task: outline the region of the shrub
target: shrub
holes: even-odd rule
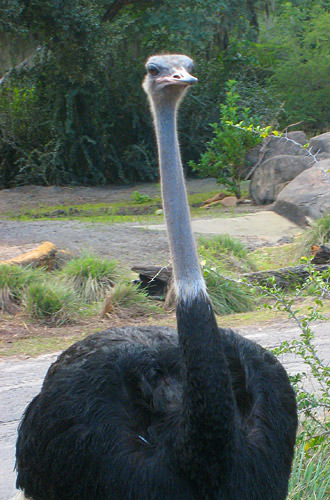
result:
[[[219,183],[224,184],[228,190],[238,197],[239,199],[241,195],[240,186],[243,170],[245,166],[245,158],[247,151],[257,144],[261,142],[261,138],[248,128],[254,123],[258,123],[258,118],[251,115],[249,108],[240,108],[239,102],[240,97],[236,90],[237,84],[236,80],[229,80],[226,85],[227,90],[225,103],[220,105],[220,123],[215,123],[211,124],[213,131],[213,139],[207,143],[207,149],[202,155],[198,164],[190,161],[190,166],[204,176],[212,176],[217,178]],[[232,125],[239,124],[246,128],[240,129]]]

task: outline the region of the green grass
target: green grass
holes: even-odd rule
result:
[[[91,203],[67,205],[47,206],[24,210],[19,214],[10,212],[4,214],[8,219],[27,221],[36,219],[45,220],[60,220],[64,219],[75,220],[83,220],[87,222],[112,223],[134,222],[145,223],[159,223],[163,218],[162,214],[158,215],[156,213],[161,207],[161,200],[160,196],[151,198],[136,191],[137,195],[132,195],[134,199],[111,203]],[[198,193],[187,196],[191,207],[192,216],[221,216],[222,214],[228,216],[228,212],[223,212],[220,206],[210,208],[207,212],[199,206],[206,200],[217,194],[218,191],[212,191],[205,193]]]
[[[264,271],[292,266],[300,264],[300,260],[297,256],[297,243],[291,243],[283,245],[274,247],[265,247],[259,248],[249,254],[256,266],[259,271]]]
[[[3,312],[6,311],[10,312],[14,304],[20,303],[24,289],[29,285],[42,279],[46,273],[43,270],[30,267],[23,267],[15,265],[10,265],[4,264],[0,266],[0,298],[1,302],[0,307]]]
[[[131,317],[142,316],[154,313],[161,313],[161,308],[154,302],[149,299],[147,294],[136,285],[130,282],[125,281],[121,281],[113,288],[106,300],[103,314],[115,314],[120,317]]]
[[[289,484],[289,492],[287,500],[329,500],[330,496],[330,444],[329,440],[325,440],[321,445],[308,449],[307,442],[305,441],[300,442],[297,447]]]
[[[31,284],[25,289],[22,299],[24,306],[24,310],[31,319],[35,319],[50,325],[56,325],[58,326],[74,322],[77,316],[80,304],[77,296],[74,290],[67,285],[53,279],[51,280],[36,282]]]
[[[248,272],[255,269],[254,263],[246,248],[239,240],[234,238],[227,234],[223,234],[210,238],[203,237],[199,238],[198,252],[202,260],[206,261],[208,265],[213,264],[220,270],[228,274],[234,274]]]
[[[330,214],[323,217],[312,223],[311,227],[306,230],[300,240],[298,245],[297,254],[298,257],[311,255],[311,245],[328,245],[330,242]]]
[[[116,261],[104,259],[91,255],[83,255],[82,257],[73,259],[67,262],[62,269],[59,274],[65,282],[69,283],[76,292],[80,299],[86,303],[90,303],[103,300],[107,294],[115,284],[119,277],[118,263]]]

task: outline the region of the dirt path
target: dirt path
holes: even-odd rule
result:
[[[107,224],[65,220],[59,221],[43,221],[37,220],[26,222],[18,221],[0,220],[0,259],[5,259],[29,250],[43,241],[51,241],[59,248],[66,249],[76,254],[86,251],[105,257],[117,259],[125,265],[130,266],[148,262],[155,265],[162,265],[168,262],[169,256],[166,233],[163,226],[142,226],[136,223]],[[22,210],[42,206],[108,202],[129,199],[135,190],[153,197],[159,194],[159,184],[143,184],[132,187],[77,188],[28,186],[0,191],[0,218],[3,213],[16,213]],[[220,218],[207,219],[207,211],[205,219],[193,221],[193,228],[196,234],[211,234],[228,233],[238,238],[251,249],[260,246],[285,242],[293,235],[300,232],[299,228],[282,217],[270,211],[260,211],[261,207],[249,207],[251,213],[232,217],[230,212],[220,211]],[[208,192],[219,188],[213,179],[193,180],[187,182],[188,192],[193,193]]]

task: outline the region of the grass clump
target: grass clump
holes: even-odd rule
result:
[[[0,307],[3,312],[8,312],[13,313],[19,303],[20,304],[25,287],[32,283],[37,281],[45,275],[45,271],[29,267],[24,267],[13,265],[2,264],[0,267],[0,298],[1,302]]]
[[[330,497],[330,443],[326,440],[318,446],[309,450],[308,441],[302,440],[297,448],[290,478],[288,500],[328,500]]]
[[[157,312],[160,312],[160,308],[154,303],[150,301],[145,291],[141,290],[138,286],[130,282],[122,281],[117,284],[112,290],[106,300],[102,314],[102,316],[110,314],[115,314],[121,317],[129,317],[142,316]]]
[[[23,300],[25,311],[31,319],[36,319],[50,325],[59,326],[65,324],[72,323],[76,316],[79,306],[79,302],[73,289],[65,284],[54,280],[49,281],[41,281],[30,284],[25,290]]]
[[[66,263],[61,271],[61,275],[67,283],[71,285],[76,292],[80,299],[87,303],[97,302],[104,299],[116,282],[119,276],[118,267],[118,263],[114,260],[107,260],[91,255],[85,255],[79,258],[75,258]]]
[[[327,245],[330,241],[330,213],[317,220],[313,222],[310,228],[305,231],[302,239],[298,248],[298,257],[311,255],[311,245]]]
[[[203,272],[209,295],[211,299],[214,310],[216,314],[225,315],[235,313],[247,312],[254,309],[255,305],[254,298],[244,286],[229,279],[227,279],[220,275],[216,268],[209,268],[203,265]]]
[[[238,272],[247,272],[255,269],[254,263],[248,254],[246,247],[237,239],[233,238],[227,234],[223,234],[210,238],[201,237],[199,240],[199,255],[208,262],[216,263],[217,268],[222,267],[227,273]]]

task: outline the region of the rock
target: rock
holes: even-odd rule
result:
[[[225,207],[234,207],[237,205],[238,199],[235,197],[237,196],[228,196],[219,201],[220,204]]]
[[[280,192],[274,205],[273,210],[279,214],[300,225],[306,225],[308,222],[308,218],[317,219],[325,215],[330,213],[330,159],[320,161],[322,162],[304,171],[293,180]]]
[[[289,182],[302,172],[311,166],[313,161],[310,157],[302,156],[279,155],[268,159],[261,164],[254,172],[250,185],[250,195],[257,204],[263,204],[272,203],[280,192],[287,184]]]
[[[248,152],[245,159],[253,166],[259,161],[263,162],[271,157],[281,155],[306,155],[305,149],[300,146],[308,143],[307,138],[305,133],[301,131],[293,131],[295,132],[290,132],[284,137],[267,137],[263,140],[262,144],[257,146]],[[291,141],[295,141],[297,144]]]
[[[329,153],[330,155],[330,132],[327,132],[320,135],[314,137],[310,139],[310,145],[314,154],[319,151],[321,153]]]

